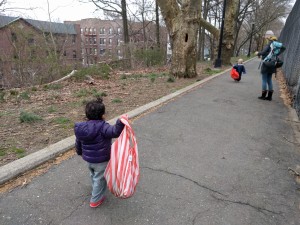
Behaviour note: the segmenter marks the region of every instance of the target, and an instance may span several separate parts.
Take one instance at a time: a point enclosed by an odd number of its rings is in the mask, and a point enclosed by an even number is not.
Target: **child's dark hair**
[[[105,113],[105,105],[103,103],[103,99],[99,97],[99,98],[96,99],[91,101],[86,104],[85,111],[87,119],[92,120],[102,120],[102,118]]]

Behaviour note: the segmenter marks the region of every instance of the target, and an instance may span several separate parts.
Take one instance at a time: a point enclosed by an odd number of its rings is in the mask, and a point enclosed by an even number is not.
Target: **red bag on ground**
[[[129,123],[127,115],[122,115],[120,119],[125,126],[121,134],[117,140],[112,144],[111,149],[111,157],[104,174],[109,189],[116,197],[123,198],[127,198],[133,195],[139,180],[139,168],[138,151],[136,139],[134,132]]]
[[[235,80],[239,78],[239,74],[235,68],[232,68],[230,73],[231,77]]]

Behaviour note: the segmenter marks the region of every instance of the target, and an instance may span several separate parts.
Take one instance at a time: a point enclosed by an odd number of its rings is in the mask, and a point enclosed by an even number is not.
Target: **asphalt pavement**
[[[257,99],[261,92],[261,79],[257,68],[260,61],[256,59],[245,64],[247,72],[239,83],[233,81],[228,72],[197,86],[183,94],[139,117],[132,123],[138,140],[140,167],[140,180],[135,195],[128,199],[118,199],[108,192],[106,201],[100,207],[93,209],[89,207],[91,187],[88,169],[85,163],[78,155],[53,167],[46,173],[33,179],[28,185],[0,195],[0,225],[34,225],[38,224],[57,225],[146,225],[150,224],[163,225],[281,225],[300,225],[300,186],[288,170],[300,164],[299,136],[294,131],[292,124],[295,118],[291,118],[291,109],[284,105],[276,81],[273,101],[264,101]]]

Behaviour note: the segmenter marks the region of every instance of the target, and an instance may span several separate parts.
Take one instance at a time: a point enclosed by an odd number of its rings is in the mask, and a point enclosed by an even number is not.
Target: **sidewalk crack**
[[[199,183],[199,182],[196,181],[182,175],[170,172],[166,170],[150,168],[151,167],[140,167],[143,168],[148,169],[153,171],[160,172],[171,175],[179,177],[189,181],[202,188],[218,194],[222,196],[228,197],[228,195],[226,195],[218,191],[204,185]]]
[[[235,201],[233,200],[220,198],[213,195],[212,196],[212,197],[219,201],[227,202],[235,204],[237,204],[250,207],[263,214],[266,216],[268,215],[264,212],[266,212],[281,216],[284,218],[283,213],[284,212],[279,212],[273,211],[268,209],[253,205],[247,202],[237,201]]]

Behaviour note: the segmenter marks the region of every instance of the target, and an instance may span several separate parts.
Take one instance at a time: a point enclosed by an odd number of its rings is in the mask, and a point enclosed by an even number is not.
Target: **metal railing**
[[[300,58],[300,4],[300,0],[297,0],[293,8],[286,21],[286,23],[282,31],[279,39],[283,44],[286,48],[285,52],[281,56],[284,62],[282,69],[284,73],[286,80],[288,88],[293,97],[293,106],[300,118]]]

